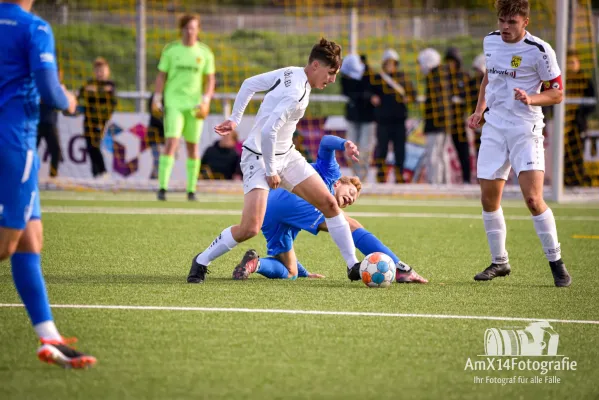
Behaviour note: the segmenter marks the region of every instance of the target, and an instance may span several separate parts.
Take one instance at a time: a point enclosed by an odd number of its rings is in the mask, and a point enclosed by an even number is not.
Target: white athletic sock
[[[332,218],[325,218],[328,230],[332,238],[338,247],[349,269],[358,262],[355,253],[355,247],[349,225],[343,213],[342,213]]]
[[[541,214],[532,217],[535,229],[543,247],[547,259],[551,262],[558,261],[561,257],[561,249],[560,244],[558,241],[555,219],[551,209],[547,207],[547,210]]]
[[[492,263],[499,264],[507,263],[509,261],[506,249],[506,234],[507,234],[505,221],[502,208],[500,207],[499,209],[493,212],[487,212],[483,211],[482,215],[485,229],[492,258]]]
[[[222,255],[231,250],[238,244],[233,237],[231,231],[231,226],[222,231],[220,235],[213,241],[209,247],[197,256],[196,261],[201,264],[207,266],[211,263],[210,262]]]
[[[34,330],[40,339],[59,340],[63,340],[57,329],[54,322],[55,321],[44,321],[46,322],[39,323],[34,326]]]

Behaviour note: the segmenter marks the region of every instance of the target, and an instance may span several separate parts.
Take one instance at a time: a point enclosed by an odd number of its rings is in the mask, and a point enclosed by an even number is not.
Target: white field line
[[[512,321],[532,322],[539,321],[544,321],[558,323],[589,324],[592,325],[599,325],[599,321],[538,318],[487,316],[450,315],[436,314],[388,313],[364,312],[340,311],[298,310],[272,309],[227,308],[217,307],[192,307],[146,306],[108,305],[86,305],[64,304],[54,304],[51,308],[84,309],[119,310],[154,311],[180,311],[213,312],[252,313],[275,314],[314,315],[337,316],[383,317],[402,318],[456,319],[475,320]],[[0,304],[0,308],[18,308],[23,307],[23,304]]]
[[[354,206],[381,206],[392,207],[396,206],[415,207],[433,207],[470,208],[481,209],[480,200],[470,200],[466,199],[461,201],[449,200],[445,201],[441,200],[417,200],[395,199],[380,199],[365,197],[360,199]],[[96,195],[69,195],[58,193],[49,193],[47,192],[42,194],[42,200],[59,201],[83,201],[136,202],[156,202],[155,194],[148,195],[144,194]],[[199,203],[243,203],[243,196],[207,196],[199,195],[197,201]],[[570,209],[599,209],[599,204],[593,203],[589,204],[551,205],[553,209],[563,208]],[[511,201],[502,203],[502,208],[514,208],[518,209],[526,207],[521,201]],[[186,203],[189,201],[177,193],[169,197],[169,202],[180,203]]]
[[[241,210],[223,209],[195,209],[173,208],[146,208],[110,207],[46,206],[42,208],[42,213],[77,214],[102,214],[125,215],[237,215],[241,215]],[[395,213],[373,212],[348,212],[347,214],[354,217],[373,218],[425,218],[448,219],[473,219],[478,220],[482,219],[480,214],[423,213],[417,213],[403,212]],[[555,219],[565,221],[599,221],[599,216],[556,216]],[[504,219],[511,220],[530,220],[531,216],[508,216]]]

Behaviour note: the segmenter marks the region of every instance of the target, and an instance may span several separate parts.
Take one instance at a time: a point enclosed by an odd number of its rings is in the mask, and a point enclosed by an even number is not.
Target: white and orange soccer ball
[[[368,287],[375,288],[382,288],[389,287],[395,278],[395,265],[392,259],[387,255],[379,252],[375,252],[365,257],[360,266],[360,275],[362,280]]]

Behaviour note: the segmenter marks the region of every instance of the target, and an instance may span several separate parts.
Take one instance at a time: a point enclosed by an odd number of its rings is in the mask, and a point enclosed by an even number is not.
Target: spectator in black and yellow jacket
[[[108,63],[103,57],[97,57],[93,64],[94,72],[94,78],[89,80],[80,88],[78,98],[80,106],[80,111],[84,113],[84,120],[83,133],[86,140],[88,153],[91,161],[92,175],[95,177],[105,176],[107,172],[101,150],[101,142],[103,137],[106,124],[110,119],[117,105],[116,88],[114,83],[110,78],[110,68]]]

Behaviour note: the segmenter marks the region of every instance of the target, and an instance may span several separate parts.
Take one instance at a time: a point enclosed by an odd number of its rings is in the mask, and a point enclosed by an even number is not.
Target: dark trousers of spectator
[[[464,183],[470,183],[471,175],[471,171],[469,149],[468,141],[465,133],[463,134],[452,134],[452,140],[457,153],[461,168],[463,180]]]
[[[95,177],[102,174],[106,172],[104,160],[101,150],[100,145],[101,142],[99,138],[93,138],[86,135],[85,137],[87,146],[87,151],[90,158],[92,174]]]
[[[405,150],[406,134],[405,121],[400,121],[391,123],[381,122],[377,123],[376,133],[377,139],[374,156],[377,167],[377,182],[382,183],[386,182],[386,166],[385,162],[390,142],[393,143],[396,171],[395,169],[396,182],[399,183],[403,182],[403,168],[405,157]]]
[[[56,177],[58,174],[58,164],[62,161],[62,157],[57,128],[56,125],[49,123],[38,123],[37,140],[37,146],[38,148],[42,138],[45,139],[48,151],[50,154],[50,170],[49,177]]]

